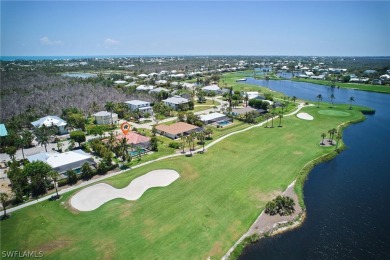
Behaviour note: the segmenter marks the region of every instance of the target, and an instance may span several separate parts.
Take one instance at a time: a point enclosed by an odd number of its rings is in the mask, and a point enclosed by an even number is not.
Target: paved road
[[[66,188],[59,191],[59,194],[63,194],[67,192],[72,191],[77,189],[106,179],[123,173],[129,171],[129,170],[138,168],[155,162],[179,156],[183,156],[186,154],[179,153],[166,156],[150,161],[140,164],[125,170],[105,175],[99,178],[83,182],[77,185]],[[236,131],[226,135],[212,142],[205,147],[205,149],[209,148],[228,137],[232,135],[244,132],[249,130],[253,128],[262,126],[267,122],[265,121],[255,125],[251,126],[242,130]],[[33,201],[11,208],[6,211],[9,213],[28,206],[50,199],[52,195],[46,196]],[[295,111],[285,115],[286,116],[291,116],[297,113],[304,107],[305,107],[304,103],[300,103]],[[200,148],[192,152],[194,155],[203,150],[204,149]],[[268,119],[269,122],[272,119]],[[0,213],[2,216],[3,212]],[[312,104],[308,106],[313,106]]]

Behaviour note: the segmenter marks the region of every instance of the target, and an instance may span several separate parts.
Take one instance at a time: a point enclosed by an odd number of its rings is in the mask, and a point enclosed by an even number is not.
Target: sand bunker
[[[163,187],[167,186],[176,180],[180,176],[175,170],[168,170],[154,170],[133,180],[128,186],[122,189],[117,189],[108,184],[102,183],[97,184],[84,189],[77,193],[71,198],[70,203],[74,208],[80,211],[90,211],[96,209],[108,201],[118,198],[123,198],[127,200],[136,200],[140,198],[147,189],[155,187]]]
[[[298,113],[297,116],[298,118],[306,120],[312,120],[314,119],[313,116],[309,115],[311,114],[305,113]]]

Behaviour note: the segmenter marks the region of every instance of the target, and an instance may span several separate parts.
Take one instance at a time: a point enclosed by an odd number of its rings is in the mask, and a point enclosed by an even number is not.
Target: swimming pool
[[[141,153],[141,154],[145,154],[146,152],[146,150],[144,149],[140,149],[138,152],[137,150],[135,151],[130,151],[129,153],[131,157],[137,156],[139,151]]]
[[[222,121],[218,122],[218,125],[221,126],[225,126],[231,123],[230,121],[224,120],[226,121]]]

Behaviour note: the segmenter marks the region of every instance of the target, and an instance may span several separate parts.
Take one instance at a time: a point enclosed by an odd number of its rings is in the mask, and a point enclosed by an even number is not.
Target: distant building
[[[210,86],[206,86],[201,89],[207,93],[211,93],[212,92],[217,94],[221,93],[221,88],[218,87],[218,85],[208,85]]]
[[[111,112],[105,111],[101,111],[99,112],[98,112],[93,115],[95,119],[96,123],[96,124],[100,125],[107,124],[111,124]],[[114,113],[112,113],[112,123],[114,123],[114,124],[118,122],[118,114]]]
[[[140,86],[136,87],[136,90],[139,91],[150,91],[154,89],[154,86],[150,85],[138,85]]]
[[[65,134],[69,132],[66,129],[67,122],[60,118],[56,116],[47,116],[41,118],[36,121],[31,122],[32,125],[36,128],[38,128],[44,125],[47,127],[53,126],[57,127],[58,131],[61,134]]]
[[[131,111],[135,111],[137,110],[142,113],[153,113],[152,107],[150,106],[150,102],[138,100],[133,100],[124,102],[128,106]]]
[[[189,102],[189,100],[181,97],[179,96],[175,96],[161,101],[165,102],[163,103],[166,105],[170,107],[175,110],[178,110],[180,106],[180,105],[184,104],[188,104]]]

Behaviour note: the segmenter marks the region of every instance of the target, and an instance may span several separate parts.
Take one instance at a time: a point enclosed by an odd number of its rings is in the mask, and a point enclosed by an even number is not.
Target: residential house
[[[156,126],[156,129],[158,133],[172,139],[176,139],[180,137],[180,136],[184,136],[189,134],[192,132],[199,132],[204,130],[200,127],[186,123],[182,122],[177,122],[177,123],[170,125],[165,125],[161,124]]]
[[[64,134],[68,133],[67,129],[66,128],[67,122],[60,118],[56,116],[48,116],[41,118],[36,121],[30,123],[36,128],[38,128],[44,125],[48,127],[53,126],[57,127],[59,135],[60,134]]]
[[[138,85],[140,86],[136,87],[136,90],[139,91],[149,91],[154,89],[154,86],[152,85]]]
[[[163,103],[166,105],[170,107],[175,110],[178,110],[180,106],[181,105],[190,103],[189,102],[189,100],[181,97],[179,96],[174,96],[169,98],[161,101],[165,102]]]
[[[92,166],[96,166],[96,162],[93,160],[92,156],[86,153],[81,150],[77,150],[73,151],[70,151],[62,153],[53,152],[49,153],[43,152],[33,155],[26,157],[31,162],[37,161],[41,161],[46,163],[50,165],[53,169],[59,173],[62,178],[66,177],[65,173],[69,170],[73,170],[77,173],[80,173],[82,165],[85,163],[87,163]]]
[[[112,113],[112,122],[111,119],[111,112],[105,111],[102,111],[98,112],[93,115],[95,119],[96,123],[96,124],[100,125],[111,124],[111,123],[116,124],[118,121],[118,114],[114,113]]]
[[[232,119],[224,114],[219,113],[215,112],[217,113],[212,113],[204,115],[200,115],[200,120],[205,124],[211,124],[220,122],[227,121],[231,122],[232,120]]]
[[[150,102],[138,100],[133,100],[124,102],[128,106],[131,111],[137,111],[137,110],[142,113],[153,113],[152,107],[150,106]]]
[[[149,93],[153,93],[156,94],[162,92],[170,93],[168,92],[170,92],[169,89],[161,87],[157,87],[159,88],[156,88],[152,90],[149,91]]]
[[[208,85],[210,86],[206,86],[201,89],[207,93],[212,93],[212,92],[216,94],[220,94],[221,92],[221,88],[218,87],[218,85]]]
[[[116,138],[118,141],[124,138],[128,139],[127,140],[127,144],[144,148],[148,148],[150,145],[151,138],[149,137],[144,136],[134,132],[128,132],[126,135],[120,134],[116,136]]]
[[[267,112],[266,110],[262,109],[257,109],[247,106],[249,107],[239,108],[233,108],[231,113],[235,116],[244,115],[244,114],[249,112],[253,112],[253,111],[259,114],[263,114]]]

